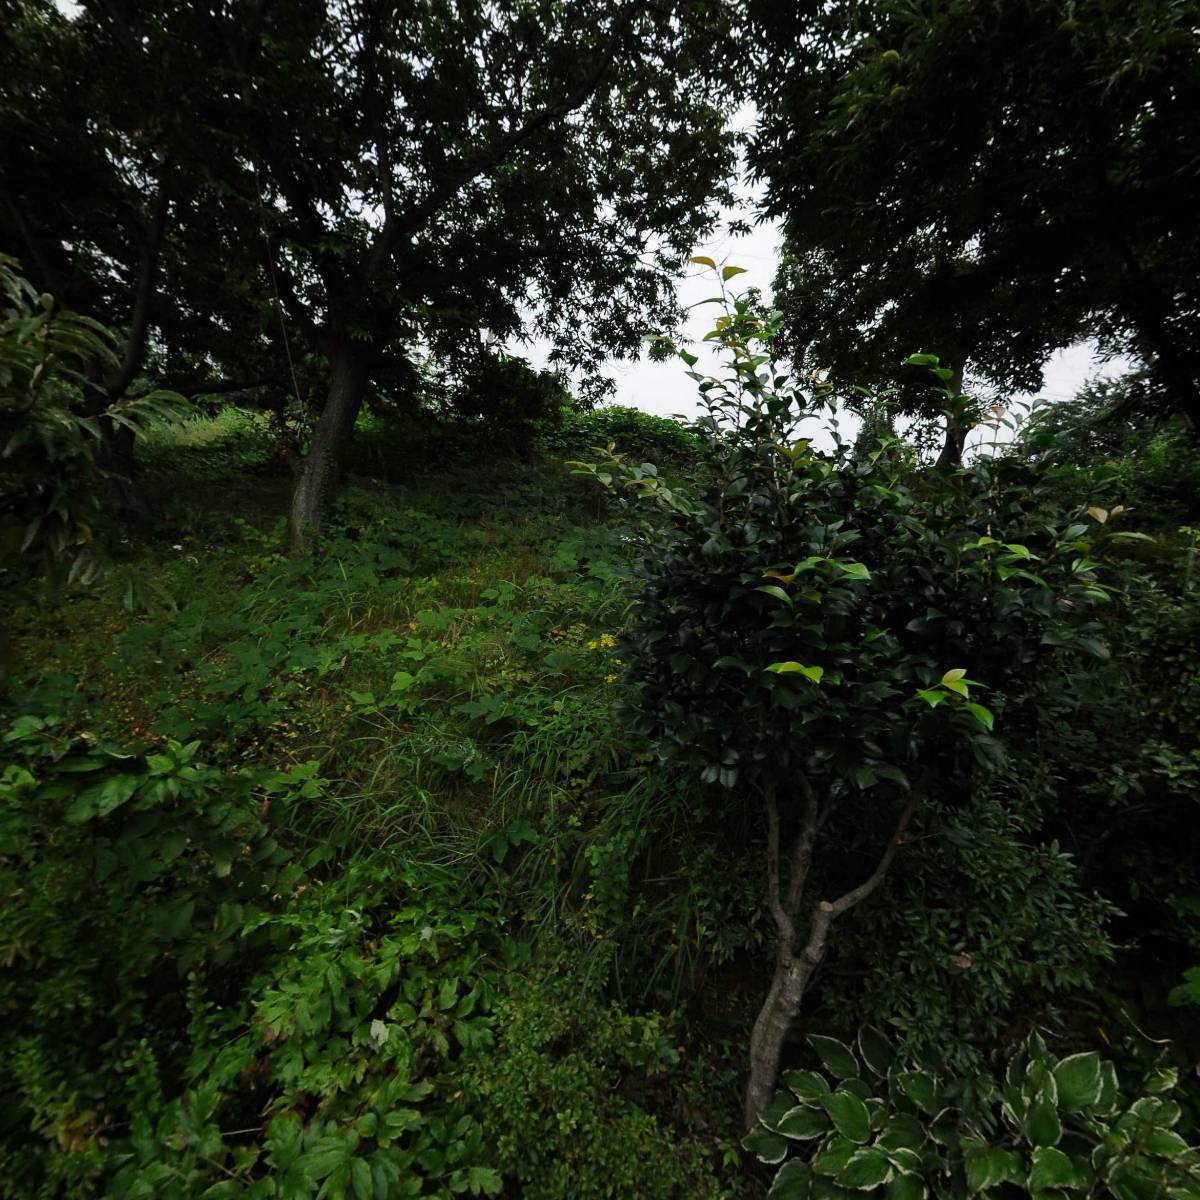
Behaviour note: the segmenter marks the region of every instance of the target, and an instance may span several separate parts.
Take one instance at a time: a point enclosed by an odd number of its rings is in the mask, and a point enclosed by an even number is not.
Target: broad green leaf
[[[777,1132],[777,1126],[779,1121],[796,1107],[794,1099],[785,1091],[778,1091],[773,1096],[765,1111],[760,1115],[759,1122],[766,1128],[772,1132]]]
[[[773,1124],[774,1131],[792,1140],[810,1140],[828,1133],[831,1127],[829,1117],[822,1108],[809,1105],[798,1105],[789,1110],[783,1117]]]
[[[859,1066],[851,1048],[839,1040],[831,1037],[816,1034],[808,1035],[807,1040],[817,1053],[828,1070],[838,1079],[848,1079],[857,1077],[859,1073]]]
[[[739,274],[746,273],[747,269],[730,265],[724,267],[721,272],[721,277],[723,281],[727,281]]]
[[[963,707],[985,728],[989,731],[992,731],[994,726],[994,717],[991,711],[984,706],[973,702],[966,702]]]
[[[1190,1148],[1184,1138],[1172,1129],[1152,1129],[1143,1139],[1143,1149],[1148,1153],[1180,1163],[1188,1156]]]
[[[860,562],[839,563],[836,564],[844,574],[853,579],[865,581],[871,578],[870,572],[866,565]]]
[[[742,1142],[743,1148],[752,1153],[762,1162],[770,1164],[780,1163],[786,1156],[788,1145],[786,1139],[770,1131],[761,1125],[758,1125],[746,1135]]]
[[[913,1174],[895,1174],[887,1186],[887,1200],[924,1200],[927,1190],[923,1179]]]
[[[1059,1106],[1064,1112],[1072,1113],[1095,1107],[1100,1099],[1102,1087],[1101,1076],[1101,1057],[1096,1051],[1072,1055],[1063,1059],[1054,1067],[1053,1074],[1057,1086]]]
[[[961,1144],[963,1151],[968,1192],[972,1194],[988,1189],[1005,1180],[1019,1182],[1024,1176],[1024,1169],[1020,1159],[1012,1151],[999,1147],[992,1147],[977,1139],[963,1138]]]
[[[777,1173],[768,1193],[768,1200],[808,1200],[812,1183],[812,1170],[808,1163],[800,1160],[793,1159],[784,1164]]]
[[[1179,1074],[1177,1068],[1155,1068],[1148,1077],[1145,1084],[1145,1091],[1151,1095],[1159,1095],[1173,1090],[1178,1084]]]
[[[793,602],[790,596],[780,587],[776,585],[763,585],[753,588],[754,591],[766,594],[771,596],[786,603],[789,607],[793,607]]]
[[[896,1056],[895,1048],[881,1031],[872,1026],[864,1026],[859,1032],[857,1041],[860,1058],[875,1075],[885,1078]]]
[[[812,1161],[811,1166],[815,1173],[827,1176],[837,1176],[859,1147],[853,1142],[840,1136],[834,1136],[827,1141],[820,1152]]]
[[[1023,1122],[1023,1130],[1030,1143],[1036,1147],[1051,1147],[1057,1145],[1062,1135],[1062,1127],[1055,1105],[1046,1099],[1039,1099],[1030,1105]]]
[[[943,675],[941,682],[945,684],[965,679],[966,674],[966,670],[961,668],[949,670]]]
[[[828,1094],[831,1090],[827,1081],[818,1072],[793,1070],[784,1073],[782,1079],[785,1085],[798,1097],[803,1100],[819,1100],[821,1096]]]
[[[1065,1153],[1055,1147],[1042,1145],[1035,1148],[1032,1154],[1032,1164],[1028,1180],[1029,1190],[1035,1194],[1051,1188],[1074,1187],[1081,1186],[1085,1181],[1082,1172]]]
[[[907,1149],[919,1152],[926,1140],[925,1133],[920,1121],[916,1118],[907,1114],[890,1115],[877,1143],[885,1149]]]
[[[1119,1089],[1115,1067],[1109,1060],[1104,1060],[1101,1065],[1101,1094],[1096,1106],[1097,1114],[1108,1114],[1113,1112],[1117,1105],[1119,1097]]]
[[[885,1154],[875,1147],[865,1147],[855,1152],[835,1177],[837,1184],[857,1190],[869,1191],[881,1186],[891,1177],[892,1167]]]
[[[900,1072],[897,1078],[900,1086],[908,1097],[922,1109],[932,1116],[938,1111],[937,1087],[933,1077],[923,1072]]]
[[[856,1143],[863,1143],[867,1141],[870,1133],[870,1115],[862,1099],[850,1092],[841,1090],[821,1098],[821,1102],[838,1130],[843,1136]]]
[[[708,267],[715,270],[717,265],[715,261],[710,257],[702,255],[696,255],[690,257],[688,261],[691,263]]]

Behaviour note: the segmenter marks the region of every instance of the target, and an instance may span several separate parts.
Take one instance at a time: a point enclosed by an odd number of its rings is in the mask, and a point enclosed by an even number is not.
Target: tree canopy
[[[927,350],[1005,391],[1037,389],[1049,353],[1084,336],[1097,337],[1106,350],[1133,354],[1145,363],[1155,384],[1146,401],[1159,411],[1181,411],[1200,424],[1200,396],[1192,347],[1200,330],[1200,297],[1195,289],[1200,248],[1191,214],[1200,200],[1200,168],[1192,148],[1200,134],[1200,59],[1194,3],[1111,4],[1108,0],[926,3],[885,3],[756,9],[767,64],[757,77],[760,120],[750,153],[754,171],[767,185],[766,210],[784,221],[787,253],[778,279],[791,348],[802,362],[846,371],[868,364],[894,380],[907,353]]]

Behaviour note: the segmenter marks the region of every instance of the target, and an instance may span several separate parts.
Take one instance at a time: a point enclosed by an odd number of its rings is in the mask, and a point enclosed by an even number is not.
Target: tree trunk
[[[766,999],[755,1022],[750,1041],[750,1072],[744,1104],[744,1120],[747,1129],[752,1128],[770,1102],[778,1075],[784,1043],[794,1021],[799,1014],[805,990],[814,968],[794,955],[792,948],[781,941],[778,945],[774,978]]]
[[[778,931],[775,971],[772,984],[757,1019],[750,1039],[750,1067],[744,1106],[745,1128],[752,1129],[772,1099],[786,1038],[800,1010],[806,989],[824,957],[833,920],[863,902],[879,888],[905,838],[906,831],[924,787],[924,781],[912,791],[873,873],[862,883],[833,901],[821,900],[812,908],[803,949],[797,954],[796,921],[822,818],[820,805],[805,782],[808,802],[791,853],[791,876],[785,894],[781,886],[779,816],[773,787],[765,792],[768,816],[768,899]]]
[[[957,357],[953,368],[954,374],[949,381],[946,389],[953,398],[951,402],[952,407],[947,410],[944,442],[937,461],[937,466],[955,469],[961,466],[965,443],[969,429],[958,410],[957,400],[962,391],[963,377],[963,365],[961,357]]]
[[[310,554],[315,550],[319,533],[322,504],[326,491],[335,480],[349,443],[364,394],[367,372],[363,354],[347,342],[341,342],[334,353],[326,403],[314,430],[308,455],[304,460],[294,490],[289,524],[291,552],[295,558]]]

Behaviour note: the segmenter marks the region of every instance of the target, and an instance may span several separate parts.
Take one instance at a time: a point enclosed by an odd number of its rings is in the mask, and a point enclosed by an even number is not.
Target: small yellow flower
[[[615,639],[609,634],[603,634],[600,639],[599,643],[602,648],[609,649],[613,648],[615,645]]]
[[[586,649],[591,650],[596,650],[600,644],[595,640],[591,640],[586,643]]]
[[[618,677],[614,674],[608,674],[605,678],[605,683],[610,684],[615,683]]]

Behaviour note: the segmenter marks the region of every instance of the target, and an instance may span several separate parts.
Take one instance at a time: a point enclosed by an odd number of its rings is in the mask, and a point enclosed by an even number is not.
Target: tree
[[[218,91],[207,73],[180,70],[194,52],[186,25],[146,5],[132,11],[112,3],[94,3],[72,18],[43,0],[19,0],[0,35],[0,154],[19,167],[0,179],[0,246],[18,254],[37,284],[70,309],[91,313],[114,331],[116,354],[92,355],[85,372],[83,403],[103,434],[99,455],[117,508],[143,515],[146,507],[134,483],[133,426],[110,421],[107,412],[150,374],[188,393],[229,383],[213,379],[216,360],[241,361],[256,354],[254,310],[262,311],[262,288],[246,270],[246,248],[235,246],[206,185]],[[214,243],[233,249],[213,272],[209,264]]]
[[[840,442],[828,456],[790,438],[797,420],[819,408],[772,361],[780,320],[736,298],[709,335],[725,351],[729,368],[717,378],[691,371],[701,390],[714,482],[686,493],[665,485],[650,465],[629,468],[618,459],[581,469],[655,499],[664,519],[650,528],[636,588],[636,615],[621,652],[638,697],[632,719],[664,758],[680,761],[699,782],[723,785],[732,801],[761,806],[766,844],[767,904],[777,933],[773,980],[752,1032],[745,1117],[752,1126],[771,1097],[785,1041],[840,918],[874,896],[920,825],[966,796],[1005,756],[993,724],[1015,722],[1031,676],[1056,646],[1080,645],[1088,626],[1076,615],[1104,596],[1078,546],[1084,524],[1058,531],[1041,510],[1033,473],[1017,459],[985,459],[963,472],[920,474],[903,444],[887,439],[869,457]],[[989,708],[974,698],[987,685]]]
[[[728,14],[711,0],[629,1],[602,16],[556,2],[435,3],[410,11],[380,0],[338,6],[293,0],[282,4],[235,4],[214,23],[207,10],[185,13],[201,46],[211,46],[223,78],[225,109],[210,172],[235,229],[261,222],[267,275],[297,356],[320,355],[329,366],[290,512],[293,550],[311,550],[319,525],[322,497],[336,473],[367,390],[393,388],[418,346],[450,358],[477,354],[481,329],[502,341],[529,329],[553,341],[566,365],[588,365],[596,352],[633,353],[646,320],[668,320],[674,308],[672,270],[711,220],[710,204],[724,197],[734,135],[725,129],[737,61],[726,45]]]
[[[800,361],[846,370],[851,362],[885,364],[889,378],[910,350],[929,350],[1003,389],[1034,390],[1050,352],[1082,336],[1097,336],[1106,348],[1142,358],[1155,385],[1145,397],[1152,409],[1184,412],[1200,426],[1200,374],[1192,348],[1200,331],[1199,240],[1192,215],[1200,198],[1200,167],[1191,149],[1199,133],[1200,64],[1195,33],[1200,11],[1193,2],[1115,5],[1102,0],[1023,0],[1019,4],[879,2],[848,6],[759,7],[757,28],[767,62],[757,74],[760,120],[749,156],[756,174],[767,180],[767,212],[784,220],[788,256],[779,278],[790,346]]]

